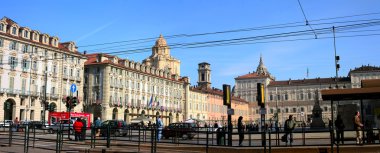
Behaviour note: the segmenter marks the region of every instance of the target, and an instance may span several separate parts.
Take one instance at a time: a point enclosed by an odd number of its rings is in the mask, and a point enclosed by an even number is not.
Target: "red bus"
[[[69,120],[69,112],[49,112],[48,120],[48,124],[51,125],[54,123],[57,123],[61,121],[62,120]],[[75,120],[74,121],[78,118],[83,118],[87,124],[87,127],[90,127],[91,125],[90,120],[91,122],[91,114],[87,113],[83,113],[71,112],[71,120]]]

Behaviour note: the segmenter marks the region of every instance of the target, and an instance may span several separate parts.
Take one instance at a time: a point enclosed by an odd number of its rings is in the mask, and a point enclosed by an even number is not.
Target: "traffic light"
[[[339,63],[340,57],[339,56],[335,56],[336,64],[336,66],[337,72],[340,68],[340,64]]]
[[[67,108],[71,108],[71,98],[72,100],[71,96],[67,96],[66,99],[66,106]]]
[[[224,105],[231,106],[231,98],[230,85],[228,85],[224,84],[223,87],[223,103]]]
[[[265,106],[265,94],[264,85],[261,83],[257,83],[257,96],[258,106],[261,106],[263,109]]]
[[[45,107],[44,110],[49,110],[49,103],[45,101],[44,103]]]
[[[77,97],[73,97],[72,100],[72,107],[74,107],[78,104],[78,100]]]

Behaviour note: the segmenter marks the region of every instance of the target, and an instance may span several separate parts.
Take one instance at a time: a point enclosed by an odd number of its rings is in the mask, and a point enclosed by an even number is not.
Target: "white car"
[[[13,121],[11,120],[5,120],[0,122],[0,127],[9,127],[11,123],[12,125],[13,123]]]

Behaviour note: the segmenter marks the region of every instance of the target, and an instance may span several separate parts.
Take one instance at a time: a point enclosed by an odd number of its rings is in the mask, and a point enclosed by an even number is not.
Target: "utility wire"
[[[300,0],[298,0],[298,5],[299,3],[300,8],[305,19],[306,25],[310,27],[311,30],[313,30],[315,38],[316,40],[318,38],[316,33],[312,27],[309,23],[309,21],[308,21],[302,6]]]
[[[310,30],[302,30],[304,31],[299,31],[283,33],[267,35],[251,37],[239,38],[231,39],[219,40],[203,42],[188,43],[182,44],[175,44],[171,46],[172,49],[179,48],[188,48],[192,47],[193,48],[202,45],[220,45],[224,43],[238,43],[250,41],[255,41],[259,40],[272,39],[290,37],[306,35],[307,35],[313,32]],[[379,25],[380,21],[375,21],[377,22],[372,22],[364,23],[339,26],[336,27],[337,31],[349,30],[351,29],[360,28]],[[132,53],[137,53],[141,52],[150,51],[150,48],[143,48],[139,49],[129,50],[122,51],[108,52],[108,54],[118,54],[131,52]],[[314,29],[319,32],[317,33],[324,34],[331,33],[331,28],[329,27],[327,28]]]
[[[304,23],[302,22],[288,22],[290,23],[277,24],[265,26],[250,28],[239,29],[223,31],[211,32],[204,33],[188,34],[183,34],[171,35],[164,37],[167,39],[182,37],[202,36],[206,35],[217,34],[221,34],[234,32],[251,31],[258,28],[270,28],[276,26],[280,26],[291,25],[300,23]],[[79,47],[88,47],[105,45],[116,44],[120,43],[133,42],[146,41],[155,40],[156,38],[157,37],[152,37],[150,38],[137,39],[131,40],[120,41],[101,43],[93,44],[78,46]],[[308,20],[310,21],[308,22],[313,21],[331,20],[345,18],[349,18],[361,16],[377,15],[380,14],[380,12],[374,12],[376,13],[357,14],[356,15],[342,16],[329,18],[325,18],[313,20]]]
[[[351,20],[347,21],[331,22],[325,22],[312,24],[315,26],[328,25],[334,24],[333,25],[346,23],[350,23],[365,22],[376,21],[380,21],[380,19],[366,19],[364,20]],[[105,49],[109,51],[113,50],[117,50],[130,49],[130,47],[128,48],[124,48],[126,47],[121,48],[119,48],[123,46],[127,46],[130,44],[125,44],[121,45],[107,47],[99,48],[88,51],[86,52],[102,52],[103,49]],[[141,46],[139,47],[146,48],[150,48],[151,46],[152,45],[148,45],[146,46]],[[295,26],[292,27],[298,27],[303,26],[305,25],[297,25]],[[136,48],[138,47],[134,47],[131,49]],[[315,31],[314,28],[313,31]],[[147,41],[150,42],[152,41]],[[172,44],[171,45],[172,47]]]

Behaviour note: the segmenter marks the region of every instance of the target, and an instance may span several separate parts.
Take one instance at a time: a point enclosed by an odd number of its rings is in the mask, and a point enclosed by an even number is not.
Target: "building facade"
[[[227,106],[223,105],[223,91],[219,89],[211,87],[211,68],[209,63],[204,62],[199,64],[198,65],[198,85],[190,87],[189,92],[189,99],[186,104],[186,119],[197,119],[201,120],[206,121],[207,124],[212,124],[216,121],[221,125],[227,122],[228,117],[227,112]],[[242,99],[233,96],[231,100],[231,108],[234,109],[234,115],[232,115],[232,119],[233,123],[237,123],[237,119],[241,116],[247,121],[249,117],[249,111],[248,102]]]
[[[250,102],[250,117],[252,120],[259,121],[260,117],[260,109],[257,104],[257,83],[263,83],[265,86],[265,100],[266,104],[267,120],[275,120],[278,118],[279,123],[283,123],[291,114],[298,121],[304,121],[309,124],[312,120],[312,112],[314,105],[318,103],[322,110],[322,117],[326,124],[331,116],[331,112],[333,110],[335,114],[337,109],[335,104],[332,109],[330,102],[322,101],[320,91],[324,89],[339,88],[359,88],[361,80],[370,79],[376,79],[380,78],[380,67],[368,66],[363,66],[350,71],[347,77],[331,78],[313,78],[315,79],[284,80],[276,81],[274,77],[270,75],[263,63],[262,57],[260,57],[260,61],[256,71],[251,73],[240,76],[235,78],[235,89],[234,91],[235,95],[240,97]]]
[[[70,87],[73,83],[77,85],[77,92],[72,95],[78,96],[80,100],[83,95],[83,72],[85,57],[78,52],[74,42],[70,42],[60,43],[58,37],[52,36],[26,27],[22,27],[12,20],[4,16],[0,21],[0,109],[0,120],[12,120],[17,117],[21,120],[42,120],[43,116],[46,120],[48,111],[44,111],[44,107],[45,101],[49,103],[51,111],[67,111],[65,104],[63,100],[66,96],[70,95]],[[82,105],[78,105],[73,111],[78,112],[83,111]]]
[[[118,57],[105,54],[87,54],[88,60],[85,64],[85,86],[84,91],[85,93],[86,111],[94,114],[94,117],[100,117],[104,120],[117,119],[123,120],[129,123],[132,118],[143,116],[151,118],[154,123],[157,116],[162,116],[165,124],[166,125],[172,122],[178,122],[183,120],[182,111],[184,107],[184,86],[185,82],[179,76],[179,64],[176,71],[171,71],[170,64],[161,69],[162,66],[176,60],[170,58],[170,51],[163,37],[160,36],[152,49],[152,55],[142,63],[135,62],[127,59],[122,59]],[[164,54],[167,58],[155,58]]]

